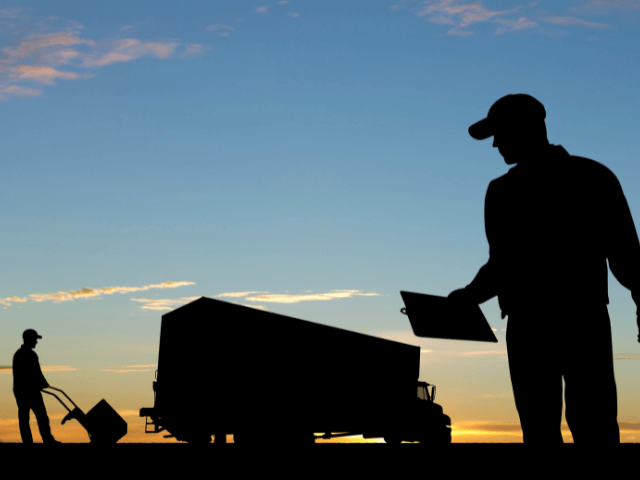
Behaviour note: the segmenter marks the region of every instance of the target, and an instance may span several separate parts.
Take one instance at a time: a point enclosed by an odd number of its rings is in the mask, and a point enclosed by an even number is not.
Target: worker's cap
[[[501,98],[494,103],[489,110],[487,117],[472,125],[468,129],[469,133],[474,139],[481,140],[488,138],[505,126],[516,124],[537,124],[546,118],[546,112],[543,104],[533,97],[527,94],[510,94]]]
[[[39,339],[43,338],[34,330],[32,329],[28,329],[24,331],[22,336],[24,340],[36,338]]]

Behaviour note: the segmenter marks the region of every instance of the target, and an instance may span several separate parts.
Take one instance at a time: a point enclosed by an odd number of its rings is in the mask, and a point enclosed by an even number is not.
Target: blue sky
[[[638,149],[639,1],[381,1],[195,2],[110,1],[13,2],[0,8],[0,128],[2,143],[0,277],[1,365],[9,365],[24,328],[35,328],[45,337],[37,347],[42,364],[75,369],[53,373],[58,384],[90,397],[78,376],[156,363],[161,314],[196,297],[260,291],[222,298],[292,316],[424,346],[421,379],[437,383],[443,406],[465,421],[517,424],[506,364],[503,327],[495,299],[481,305],[500,342],[496,346],[414,338],[401,309],[400,289],[442,295],[468,284],[489,256],[482,215],[487,183],[509,170],[490,140],[476,142],[467,133],[468,126],[485,116],[493,101],[509,93],[529,93],[546,105],[549,142],[605,164],[618,176],[636,221],[640,209]],[[635,309],[628,291],[609,278],[614,351],[619,358],[632,358],[638,351]],[[123,410],[135,410],[150,402],[154,367],[102,379],[103,384],[128,385],[116,396]],[[623,420],[640,424],[634,362],[615,362]],[[18,416],[10,391],[11,376],[4,374],[0,413],[7,423]],[[488,398],[500,391],[503,404],[490,403],[480,412],[468,410],[460,399]],[[469,367],[482,382],[468,382]]]

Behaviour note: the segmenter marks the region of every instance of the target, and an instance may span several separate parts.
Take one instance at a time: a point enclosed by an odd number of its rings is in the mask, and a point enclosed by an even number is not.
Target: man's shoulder
[[[601,181],[612,180],[617,180],[617,178],[610,168],[599,162],[590,158],[570,154],[560,145],[550,145],[551,162],[549,163],[549,167],[554,169],[557,173],[565,172],[570,175],[582,175],[594,178]],[[517,165],[501,176],[496,178],[490,182],[489,186],[496,190],[505,187],[515,181]]]
[[[590,180],[602,185],[602,182],[611,182],[618,183],[617,177],[610,168],[599,162],[590,158],[574,155],[569,155],[565,162],[570,175],[581,177],[584,182]]]
[[[15,352],[14,357],[14,361],[15,359],[36,358],[37,360],[37,354],[31,349],[21,347]]]

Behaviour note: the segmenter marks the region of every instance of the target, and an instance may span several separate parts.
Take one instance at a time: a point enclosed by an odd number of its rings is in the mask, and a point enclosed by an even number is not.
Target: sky
[[[420,380],[437,385],[436,401],[453,420],[453,443],[523,441],[508,371],[504,321],[495,298],[480,306],[498,339],[498,344],[417,338],[401,308],[400,290],[442,295],[467,285],[489,257],[484,225],[484,200],[488,183],[510,169],[490,141],[472,140],[467,131],[500,96],[526,92],[544,103],[549,142],[608,166],[619,179],[636,223],[640,216],[639,151],[640,2],[636,0],[503,1],[499,0],[201,1],[60,1],[54,2],[8,2],[0,6],[0,137],[2,144],[0,187],[0,442],[20,442],[10,366],[24,329],[35,328],[42,337],[35,349],[49,384],[65,391],[85,413],[104,397],[130,425],[123,442],[177,442],[160,434],[145,434],[140,408],[151,407],[162,315],[203,295],[421,347]],[[640,354],[634,304],[629,292],[609,274],[610,311],[622,442],[640,440],[640,389],[637,378]],[[89,439],[77,422],[59,424],[66,411],[53,397],[44,396],[54,436],[64,442],[85,442]],[[555,326],[540,319],[540,329],[553,336]],[[33,414],[31,426],[35,441],[41,441]],[[573,441],[562,417],[565,442]]]

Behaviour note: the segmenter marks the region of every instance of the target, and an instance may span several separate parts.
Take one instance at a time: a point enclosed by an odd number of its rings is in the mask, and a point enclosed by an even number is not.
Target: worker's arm
[[[34,387],[35,385],[39,391],[45,388],[50,387],[44,376],[41,369],[37,355],[33,351],[34,357],[34,361],[35,359],[33,370],[33,375]]]
[[[470,284],[466,287],[464,289],[470,300],[478,304],[483,303],[497,295],[497,283],[495,277],[495,269],[490,257],[488,262],[482,267],[480,269],[475,277]]]
[[[492,261],[491,250],[489,260],[478,272],[473,280],[467,287],[453,291],[449,296],[452,300],[469,301],[476,304],[482,303],[492,298],[498,294],[497,269],[496,267],[495,254]],[[491,182],[488,188],[485,200],[485,230],[490,247],[494,237],[496,225],[494,204],[497,200],[496,195],[496,188],[491,186],[495,183]]]
[[[618,179],[612,172],[608,179],[609,186],[605,200],[606,207],[603,213],[605,228],[605,245],[609,266],[612,273],[619,282],[630,291],[637,308],[636,312],[638,325],[640,331],[640,244],[637,233],[629,207]],[[640,342],[640,334],[637,341]]]

